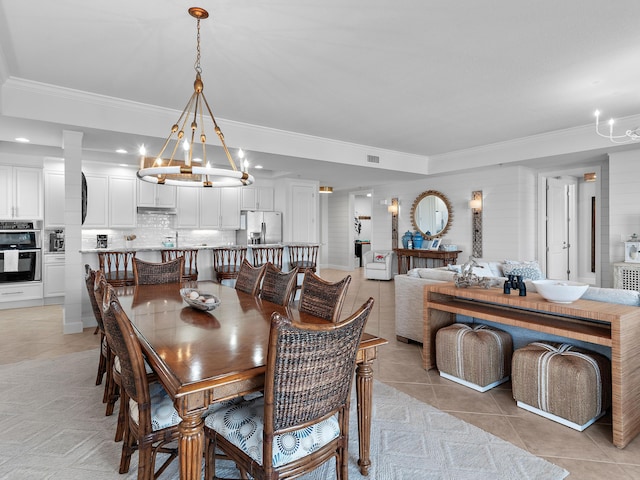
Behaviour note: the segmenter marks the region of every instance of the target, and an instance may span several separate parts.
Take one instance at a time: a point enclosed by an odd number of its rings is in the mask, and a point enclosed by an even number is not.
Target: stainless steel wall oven
[[[38,222],[12,221],[0,221],[0,283],[40,281],[42,269],[42,256],[41,233]]]

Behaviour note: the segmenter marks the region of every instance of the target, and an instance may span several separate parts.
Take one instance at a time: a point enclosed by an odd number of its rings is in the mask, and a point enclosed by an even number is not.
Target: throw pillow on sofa
[[[503,267],[504,276],[513,275],[520,275],[523,279],[534,280],[540,280],[545,279],[545,277],[541,270],[537,261],[533,261],[521,262],[509,260],[505,260]]]

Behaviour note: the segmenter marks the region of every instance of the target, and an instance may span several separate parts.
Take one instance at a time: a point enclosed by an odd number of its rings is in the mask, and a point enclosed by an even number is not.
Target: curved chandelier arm
[[[608,121],[609,129],[609,133],[602,133],[600,130],[600,126],[599,119],[600,113],[597,109],[595,113],[596,121],[596,133],[600,136],[609,139],[613,143],[620,144],[624,144],[634,142],[640,140],[640,127],[633,130],[628,130],[622,135],[613,135],[613,126],[615,122],[613,118]]]

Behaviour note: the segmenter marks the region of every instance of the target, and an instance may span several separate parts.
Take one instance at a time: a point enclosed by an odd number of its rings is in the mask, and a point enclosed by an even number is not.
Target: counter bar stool
[[[217,281],[221,284],[223,280],[232,280],[237,278],[242,262],[246,258],[247,248],[246,246],[230,246],[226,247],[217,247],[212,250],[213,256],[213,266]]]
[[[115,287],[126,286],[131,286],[135,284],[133,269],[133,259],[137,253],[134,251],[105,251],[103,252],[98,252],[99,268],[103,273],[104,277],[107,282]]]
[[[252,245],[251,247],[253,259],[253,267],[259,267],[269,262],[276,266],[279,270],[282,268],[282,260],[284,247],[276,245]]]
[[[298,269],[298,273],[303,275],[307,272],[316,273],[317,269],[317,258],[319,245],[315,244],[294,244],[288,244],[289,262],[289,270],[296,268]],[[301,288],[301,284],[296,283],[296,292]]]
[[[197,261],[198,249],[168,249],[166,250],[161,250],[161,258],[162,262],[167,262],[175,259],[179,257],[184,257],[183,281],[197,281],[198,277]]]

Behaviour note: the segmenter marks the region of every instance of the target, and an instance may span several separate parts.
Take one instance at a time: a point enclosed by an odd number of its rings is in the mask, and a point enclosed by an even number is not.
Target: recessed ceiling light
[[[116,153],[123,154],[127,154],[128,152],[127,150],[120,148],[116,150]]]
[[[264,167],[261,165],[255,165],[255,167],[253,168],[257,169],[261,169]]]
[[[27,138],[23,137],[17,137],[14,139],[16,142],[23,143],[28,143],[31,141]]]

